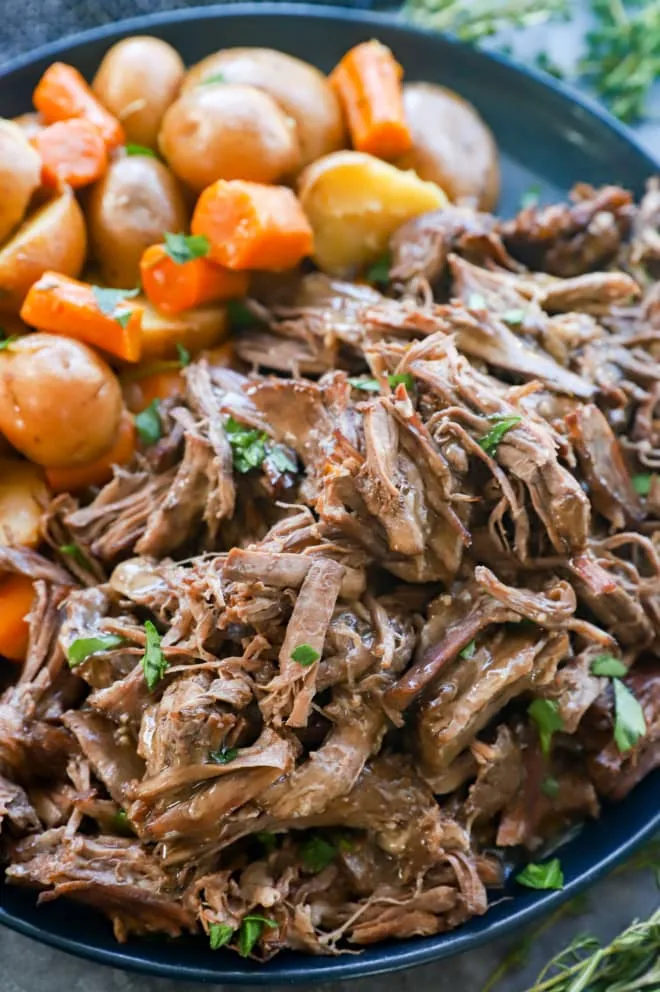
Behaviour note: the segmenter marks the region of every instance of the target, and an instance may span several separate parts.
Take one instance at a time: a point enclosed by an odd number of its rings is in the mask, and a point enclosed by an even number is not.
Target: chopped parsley
[[[467,660],[471,659],[474,655],[476,651],[476,640],[472,639],[459,653],[459,657]]]
[[[234,330],[242,330],[253,326],[260,321],[255,317],[244,303],[238,300],[230,300],[226,304],[230,325]]]
[[[314,835],[305,840],[300,849],[301,858],[306,869],[314,874],[318,874],[332,862],[337,854],[337,849],[334,844],[319,835]]]
[[[396,374],[388,375],[388,383],[391,388],[396,388],[396,385],[403,384],[409,392],[414,388],[414,379],[412,373],[404,373],[400,374]]]
[[[264,927],[277,928],[278,924],[274,921],[265,917],[255,914],[251,914],[243,918],[239,932],[239,954],[243,957],[248,957],[263,932]]]
[[[176,264],[184,264],[199,258],[205,257],[209,254],[210,246],[209,239],[204,235],[186,235],[182,233],[174,233],[166,232],[164,236],[165,251]]]
[[[348,383],[354,388],[361,391],[370,392],[380,392],[380,384],[375,378],[361,377],[352,377],[348,379]]]
[[[226,78],[223,73],[219,72],[207,76],[196,85],[201,86],[208,85],[216,83],[222,83],[226,82]]]
[[[540,185],[536,184],[529,187],[520,197],[519,206],[521,210],[537,206],[539,202],[541,190]]]
[[[13,334],[14,335],[5,336],[5,332],[2,330],[2,337],[0,340],[0,350],[6,350],[14,343],[19,339],[19,335]]]
[[[621,677],[627,675],[627,667],[617,658],[609,654],[603,654],[596,657],[591,665],[591,673],[596,676],[617,677]]]
[[[522,871],[516,875],[516,881],[520,884],[529,888],[547,890],[561,890],[564,885],[564,876],[558,857],[544,863],[529,863]]]
[[[142,660],[142,665],[148,689],[152,691],[163,678],[169,665],[160,646],[161,639],[157,629],[151,620],[145,621],[146,643],[145,651]]]
[[[67,650],[67,659],[70,668],[74,668],[92,655],[119,647],[124,643],[124,638],[118,635],[109,634],[76,639],[70,644]]]
[[[634,748],[640,738],[646,734],[646,724],[643,710],[639,702],[623,681],[614,677],[613,681],[615,704],[615,715],[614,738],[619,752],[624,753]]]
[[[84,568],[90,571],[91,565],[78,545],[74,543],[60,545],[58,549],[61,554],[63,554],[71,558]]]
[[[522,418],[519,416],[510,416],[508,417],[499,417],[493,419],[493,427],[483,437],[478,440],[479,445],[487,454],[491,455],[495,454],[500,443],[507,432],[521,422]]]
[[[191,359],[190,353],[186,347],[181,343],[177,341],[176,346],[177,353],[179,357],[179,363],[181,368],[187,367],[190,363]]]
[[[280,445],[274,445],[267,455],[268,460],[277,471],[283,474],[288,473],[296,474],[298,471],[298,466],[295,455],[290,454],[288,450]]]
[[[560,790],[560,784],[558,780],[552,776],[547,776],[542,780],[541,789],[542,793],[548,798],[552,800],[556,799],[558,797]]]
[[[101,313],[106,316],[116,317],[116,310],[117,306],[126,300],[134,298],[138,295],[140,291],[139,287],[132,290],[118,289],[114,289],[92,285],[91,288],[98,307]]]
[[[145,146],[135,143],[127,143],[125,147],[126,156],[143,156],[155,158],[159,158],[155,150]]]
[[[159,411],[160,401],[156,398],[143,410],[135,416],[135,426],[138,432],[141,442],[146,446],[150,446],[156,443],[162,436],[162,424]]]
[[[133,315],[133,310],[125,310],[127,311],[122,311],[113,315],[113,319],[124,329],[126,328],[131,319]]]
[[[127,814],[124,809],[120,809],[113,817],[112,822],[112,827],[116,833],[122,836],[134,836],[134,831]]]
[[[210,923],[208,930],[209,941],[211,950],[217,950],[227,945],[232,939],[234,932],[233,928],[226,924],[218,923]]]
[[[232,450],[234,468],[240,473],[244,474],[261,466],[266,456],[266,444],[268,437],[264,432],[254,428],[250,428],[236,421],[230,416],[225,425],[225,431]]]
[[[537,726],[541,747],[543,754],[547,757],[550,752],[553,733],[563,729],[563,721],[559,712],[557,704],[554,700],[539,698],[533,701],[528,708],[528,714]]]
[[[633,475],[631,481],[634,489],[638,495],[645,497],[649,495],[653,478],[653,474],[648,473]]]
[[[238,748],[222,746],[219,750],[209,752],[209,757],[212,762],[222,765],[228,764],[237,758],[239,754]]]
[[[389,274],[391,263],[391,259],[389,255],[385,255],[370,266],[365,273],[368,282],[383,283],[387,283],[389,279]]]
[[[305,643],[297,646],[291,653],[291,659],[304,667],[308,667],[317,661],[318,661],[321,656],[311,645]]]

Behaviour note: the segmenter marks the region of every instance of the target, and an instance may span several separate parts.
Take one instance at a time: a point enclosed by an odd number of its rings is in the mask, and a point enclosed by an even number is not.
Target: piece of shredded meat
[[[653,183],[640,207],[619,187],[576,187],[568,204],[526,208],[509,221],[453,205],[413,219],[393,234],[389,279],[378,289],[309,272],[259,281],[246,307],[255,324],[236,335],[234,366],[216,365],[213,351],[188,365],[180,395],[161,403],[161,438],[94,492],[53,497],[41,518],[44,550],[0,547],[0,571],[27,577],[34,585],[25,661],[0,694],[0,842],[8,883],[34,887],[41,901],[67,895],[107,914],[120,941],[146,934],[198,934],[244,953],[264,962],[281,950],[334,955],[382,941],[441,933],[485,912],[500,897],[508,862],[555,844],[574,826],[627,794],[660,763],[660,256],[658,185]],[[538,722],[539,711],[552,712],[552,735]]]

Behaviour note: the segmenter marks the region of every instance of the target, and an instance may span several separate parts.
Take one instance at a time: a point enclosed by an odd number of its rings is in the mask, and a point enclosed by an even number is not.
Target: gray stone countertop
[[[132,975],[80,960],[0,927],[0,992],[193,992],[204,987],[220,992],[223,986],[201,986]],[[660,902],[657,886],[650,872],[624,872],[614,874],[591,890],[581,916],[565,916],[536,935],[523,966],[511,971],[497,986],[497,992],[524,992],[533,982],[539,970],[578,933],[589,932],[606,941],[637,918],[644,919],[657,909]],[[102,23],[158,9],[171,9],[182,5],[182,0],[106,0],[102,5],[94,0],[29,0],[20,7],[24,16],[5,22],[0,40],[0,61],[58,37]],[[357,992],[380,992],[385,984],[393,992],[480,992],[501,961],[521,944],[523,933],[514,940],[504,940],[456,958],[387,977],[372,978],[350,983]],[[559,63],[569,64],[579,49],[579,35],[588,23],[585,0],[574,0],[575,15],[571,25],[555,25],[532,29],[515,42],[516,52],[522,56],[542,45]],[[652,101],[648,121],[636,129],[644,144],[660,159],[660,90]],[[18,10],[15,4],[5,0],[7,13]],[[330,988],[341,990],[349,983],[338,983]],[[62,912],[66,912],[66,901],[62,901]]]

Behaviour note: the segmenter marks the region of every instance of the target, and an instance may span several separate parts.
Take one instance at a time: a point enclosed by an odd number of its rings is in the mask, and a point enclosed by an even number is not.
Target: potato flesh
[[[145,297],[139,296],[138,301],[144,308],[142,320],[142,361],[177,358],[178,354],[177,345],[183,346],[193,355],[206,348],[210,348],[219,344],[227,337],[229,330],[226,307],[216,305],[196,308],[174,315],[168,315],[161,313],[153,307]]]
[[[36,547],[40,540],[40,523],[42,508],[48,498],[41,468],[27,462],[4,457],[0,461],[0,544],[13,547],[24,546]]]
[[[314,231],[314,260],[322,270],[332,275],[350,276],[375,261],[386,252],[390,237],[401,224],[413,217],[445,205],[447,199],[442,189],[434,184],[420,180],[412,171],[404,172],[372,156],[357,152],[338,152],[317,161],[302,175],[300,185],[300,200]]]

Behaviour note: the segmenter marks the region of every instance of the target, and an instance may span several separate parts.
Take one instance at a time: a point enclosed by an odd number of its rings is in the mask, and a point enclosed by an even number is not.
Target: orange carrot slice
[[[11,661],[24,662],[27,651],[29,632],[28,623],[25,619],[32,607],[34,600],[34,592],[32,580],[22,575],[13,574],[0,578],[0,654]]]
[[[313,251],[313,232],[295,194],[287,187],[267,185],[239,180],[218,180],[202,192],[195,208],[191,228],[194,234],[207,236],[210,243],[209,259],[232,270],[256,269],[278,271],[292,268]]]
[[[163,400],[181,394],[185,391],[185,383],[180,369],[157,369],[147,373],[143,376],[137,377],[139,369],[135,369],[136,377],[131,376],[130,380],[122,384],[124,399],[129,410],[136,414],[147,408],[155,400]]]
[[[44,185],[57,187],[63,183],[77,189],[99,180],[106,170],[108,162],[107,149],[101,132],[97,126],[84,118],[57,122],[43,129],[32,139],[32,143],[42,159],[42,181]]]
[[[412,134],[406,122],[403,104],[401,82],[403,71],[388,47],[375,40],[358,44],[349,51],[330,75],[329,79],[343,107],[347,120],[353,146],[357,150],[388,160],[393,160],[410,149],[413,141]]]
[[[79,71],[72,66],[61,62],[55,62],[47,69],[38,83],[33,95],[33,104],[48,125],[73,118],[84,118],[98,127],[109,150],[125,143],[125,133],[121,124],[98,100]]]
[[[102,486],[112,478],[114,465],[124,465],[130,462],[136,450],[135,426],[131,415],[126,411],[121,419],[117,435],[112,447],[104,454],[93,461],[78,466],[66,467],[50,467],[45,470],[46,482],[53,492],[78,492],[91,486]]]
[[[48,270],[29,290],[20,312],[21,318],[28,324],[42,331],[61,334],[87,343],[121,359],[132,362],[139,361],[141,349],[141,327],[142,307],[130,298],[134,291],[119,291],[103,289]]]
[[[165,245],[157,244],[146,249],[140,263],[141,279],[144,290],[151,303],[164,313],[178,313],[205,304],[245,296],[250,280],[246,272],[235,272],[212,263],[204,256],[180,263],[173,260]]]

